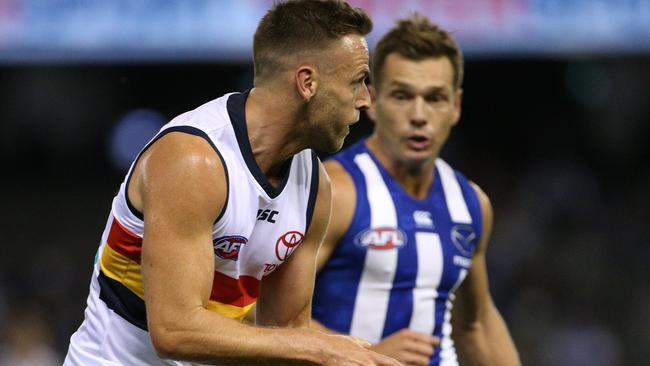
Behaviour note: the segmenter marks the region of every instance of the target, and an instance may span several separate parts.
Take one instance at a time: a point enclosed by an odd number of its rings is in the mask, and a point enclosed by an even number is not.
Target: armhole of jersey
[[[458,171],[455,171],[456,178],[461,186],[462,188],[463,196],[473,221],[478,231],[479,242],[482,238],[483,232],[483,214],[482,209],[478,195],[477,191],[474,188],[471,183],[463,174]]]
[[[319,188],[319,176],[320,178],[319,169],[319,159],[316,153],[312,149],[311,154],[312,166],[310,187],[310,191],[308,201],[306,217],[306,221],[305,234],[306,234],[311,224],[312,219]]]
[[[157,141],[164,136],[172,132],[180,132],[189,134],[200,137],[207,141],[220,158],[225,173],[226,183],[226,198],[222,209],[215,222],[218,222],[222,217],[226,210],[228,202],[230,189],[228,168],[222,155],[207,134],[203,131],[197,128],[190,126],[174,126],[176,127],[171,127],[161,132],[150,142],[146,145],[138,155],[133,164],[134,169],[137,163],[144,152]],[[128,191],[133,171],[131,170],[128,175],[125,187],[125,199],[128,207],[132,214],[144,222],[144,217],[142,213],[133,206],[129,197]]]

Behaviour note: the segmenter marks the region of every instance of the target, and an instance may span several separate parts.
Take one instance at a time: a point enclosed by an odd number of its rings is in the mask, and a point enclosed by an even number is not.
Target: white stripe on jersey
[[[450,322],[451,318],[451,312],[453,305],[451,301],[446,301],[446,308],[444,316],[444,322],[442,326],[442,337],[440,345],[441,349],[439,354],[440,360],[439,366],[457,366],[459,365],[452,338],[451,339],[452,326]],[[462,271],[458,279],[464,278]],[[461,282],[462,281],[458,281],[457,285]]]
[[[470,214],[457,179],[452,168],[443,159],[436,159],[436,165],[440,173],[440,177],[449,213],[452,221],[465,224],[472,224],[473,221]],[[440,357],[440,366],[458,366],[457,356],[451,336],[452,326],[450,322],[451,318],[451,312],[453,305],[452,301],[447,301],[441,333],[442,333]],[[450,300],[456,296],[453,293],[460,285],[464,280],[468,272],[466,269],[461,269],[457,280],[451,291]]]
[[[445,162],[441,159],[436,159],[436,165],[440,173],[440,177],[443,188],[446,201],[450,215],[453,221],[457,223],[470,224],[472,223],[472,219],[466,204],[459,184],[452,168]]]
[[[397,265],[397,248],[380,250],[367,250],[363,273],[362,273],[355,302],[351,325],[350,334],[367,340],[373,343],[380,342],[388,309],[389,298]],[[367,187],[367,194],[370,207],[370,228],[387,227],[397,228],[397,215],[391,195],[377,167],[368,154],[364,153],[356,156],[354,160],[364,175]]]
[[[455,351],[453,339],[451,337],[452,330],[451,319],[451,314],[455,297],[454,293],[456,290],[464,280],[468,272],[466,269],[461,269],[456,282],[450,292],[450,300],[446,301],[446,308],[444,316],[444,322],[442,326],[442,333],[440,357],[440,366],[457,366],[458,364],[457,355]]]
[[[435,300],[438,296],[437,289],[441,280],[443,268],[443,256],[440,239],[437,233],[423,232],[416,232],[415,237],[417,252],[418,271],[416,281],[416,286],[413,291],[413,310],[410,322],[409,328],[428,334],[432,334],[435,326]]]

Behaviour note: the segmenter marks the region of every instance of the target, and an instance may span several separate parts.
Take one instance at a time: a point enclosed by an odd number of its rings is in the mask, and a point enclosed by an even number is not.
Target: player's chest
[[[413,210],[401,210],[398,216],[397,225],[393,227],[373,227],[369,221],[354,227],[354,233],[342,249],[347,252],[351,265],[363,267],[363,271],[379,278],[393,278],[394,286],[406,289],[421,286],[448,289],[454,287],[460,272],[469,270],[478,239],[475,226],[455,223],[451,221],[448,215],[436,214],[435,210],[417,209]]]
[[[282,202],[275,202],[271,204],[257,205],[246,210],[241,209],[233,210],[228,224],[220,228],[213,233],[213,245],[215,268],[223,273],[230,273],[234,276],[247,275],[260,278],[271,273],[287,260],[302,243],[304,239],[306,224],[306,217],[304,211],[297,207],[282,204]]]

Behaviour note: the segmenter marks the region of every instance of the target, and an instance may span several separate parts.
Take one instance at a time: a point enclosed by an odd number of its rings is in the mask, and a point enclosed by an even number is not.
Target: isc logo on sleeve
[[[396,248],[398,249],[404,246],[407,240],[404,232],[400,229],[388,227],[380,227],[376,228],[368,229],[358,234],[355,238],[355,244],[364,248],[377,249],[383,250]]]

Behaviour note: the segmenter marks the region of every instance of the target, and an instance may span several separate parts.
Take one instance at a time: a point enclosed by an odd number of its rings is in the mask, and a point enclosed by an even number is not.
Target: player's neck
[[[420,200],[424,199],[428,196],[434,178],[433,175],[434,165],[430,164],[420,164],[414,167],[410,167],[404,164],[399,163],[395,161],[390,161],[394,163],[389,166],[384,166],[387,170],[400,185],[406,193],[412,197]]]
[[[272,183],[276,180],[281,180],[286,169],[285,163],[291,156],[304,149],[301,139],[294,135],[299,131],[295,127],[296,123],[297,107],[290,102],[281,92],[272,92],[267,88],[256,88],[252,89],[246,102],[245,110],[248,136],[253,154],[258,165]]]
[[[425,162],[421,162],[409,164],[401,161],[391,156],[388,149],[382,147],[377,139],[369,138],[366,142],[368,147],[386,170],[408,195],[417,199],[423,199],[427,197],[434,179],[435,161],[435,156]]]

